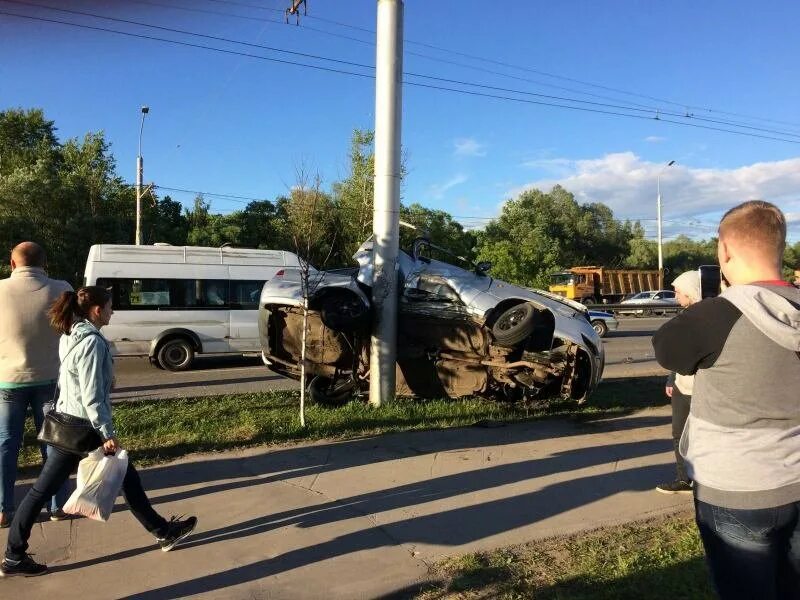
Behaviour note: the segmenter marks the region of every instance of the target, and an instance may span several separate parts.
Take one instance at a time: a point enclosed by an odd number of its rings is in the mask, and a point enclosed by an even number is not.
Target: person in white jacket
[[[106,288],[89,286],[76,291],[65,291],[56,301],[49,312],[53,327],[62,335],[59,351],[61,359],[56,410],[73,424],[93,430],[97,448],[102,447],[106,454],[114,454],[119,449],[110,400],[113,374],[113,363],[109,345],[100,332],[101,328],[108,324],[113,313],[111,294]],[[79,464],[82,456],[53,446],[48,446],[48,458],[40,475],[23,500],[10,525],[5,555],[0,565],[0,576],[37,576],[49,572],[46,565],[35,562],[27,552],[29,538],[37,516],[47,498],[60,488]],[[134,517],[152,534],[163,551],[171,551],[195,529],[197,517],[165,519],[153,509],[134,466],[129,461],[122,487],[122,492]]]
[[[687,471],[685,462],[679,451],[679,441],[690,411],[694,375],[683,375],[672,372],[667,379],[666,390],[666,395],[670,398],[672,410],[672,432],[674,452],[676,461],[676,477],[674,481],[660,484],[656,487],[656,491],[667,494],[685,493],[692,494],[692,483]],[[676,278],[672,285],[675,290],[678,303],[685,308],[700,301],[702,296],[699,270],[685,272]]]

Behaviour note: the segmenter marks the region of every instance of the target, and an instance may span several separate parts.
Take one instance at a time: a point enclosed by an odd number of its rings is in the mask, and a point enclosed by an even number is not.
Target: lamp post
[[[670,160],[659,172],[657,176],[657,227],[658,249],[659,289],[664,289],[663,249],[662,228],[662,201],[660,189],[660,177],[666,169],[676,164],[676,160]]]
[[[145,118],[149,111],[149,106],[141,106],[141,121],[138,146],[137,161],[136,190],[136,218],[135,245],[141,245],[141,203],[143,172],[143,159],[141,153],[143,127]]]

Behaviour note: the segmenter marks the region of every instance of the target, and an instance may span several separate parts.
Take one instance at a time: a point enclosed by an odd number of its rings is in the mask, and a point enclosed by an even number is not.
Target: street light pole
[[[396,382],[396,352],[398,305],[398,275],[401,144],[403,35],[403,0],[377,0],[377,19],[374,197],[373,232],[373,256],[374,266],[372,295],[375,319],[371,338],[369,404],[375,406],[394,399]]]
[[[662,223],[662,199],[660,189],[660,178],[663,172],[667,168],[676,164],[676,160],[671,160],[660,170],[657,176],[657,227],[658,249],[659,290],[664,289],[664,277],[663,254]]]
[[[143,179],[143,160],[141,152],[143,127],[145,118],[149,111],[149,106],[141,106],[141,120],[137,158],[136,193],[136,218],[135,245],[141,245],[141,202]]]

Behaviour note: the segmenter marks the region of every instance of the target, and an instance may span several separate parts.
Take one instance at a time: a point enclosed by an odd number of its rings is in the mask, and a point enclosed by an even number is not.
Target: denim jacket
[[[59,377],[59,390],[55,408],[59,411],[80,418],[89,420],[104,440],[116,436],[113,424],[110,397],[113,375],[113,363],[109,345],[96,327],[86,320],[80,320],[73,325],[70,333],[61,337],[59,345],[59,355],[61,362]]]

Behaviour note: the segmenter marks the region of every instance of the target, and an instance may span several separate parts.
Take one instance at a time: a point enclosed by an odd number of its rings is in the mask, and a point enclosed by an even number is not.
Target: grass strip
[[[555,401],[546,405],[499,402],[478,398],[425,400],[415,399],[398,399],[376,409],[357,399],[337,408],[310,404],[306,411],[306,428],[299,424],[299,391],[272,391],[246,394],[170,399],[152,399],[119,403],[114,406],[114,418],[121,442],[142,466],[166,461],[194,452],[221,451],[247,447],[308,440],[348,438],[394,432],[467,426],[483,421],[506,423],[542,418],[563,417],[590,419],[627,412],[664,403],[662,378],[611,380],[602,384],[588,402],[581,406],[573,402]],[[20,463],[21,468],[38,466],[41,461],[32,420],[28,419]]]
[[[434,567],[434,574],[441,578],[440,583],[429,586],[416,596],[420,600],[534,599],[539,600],[617,600],[624,599],[673,600],[677,598],[708,599],[714,598],[703,559],[703,549],[692,517],[686,513],[662,518],[506,548],[486,553],[471,554],[447,560]]]

